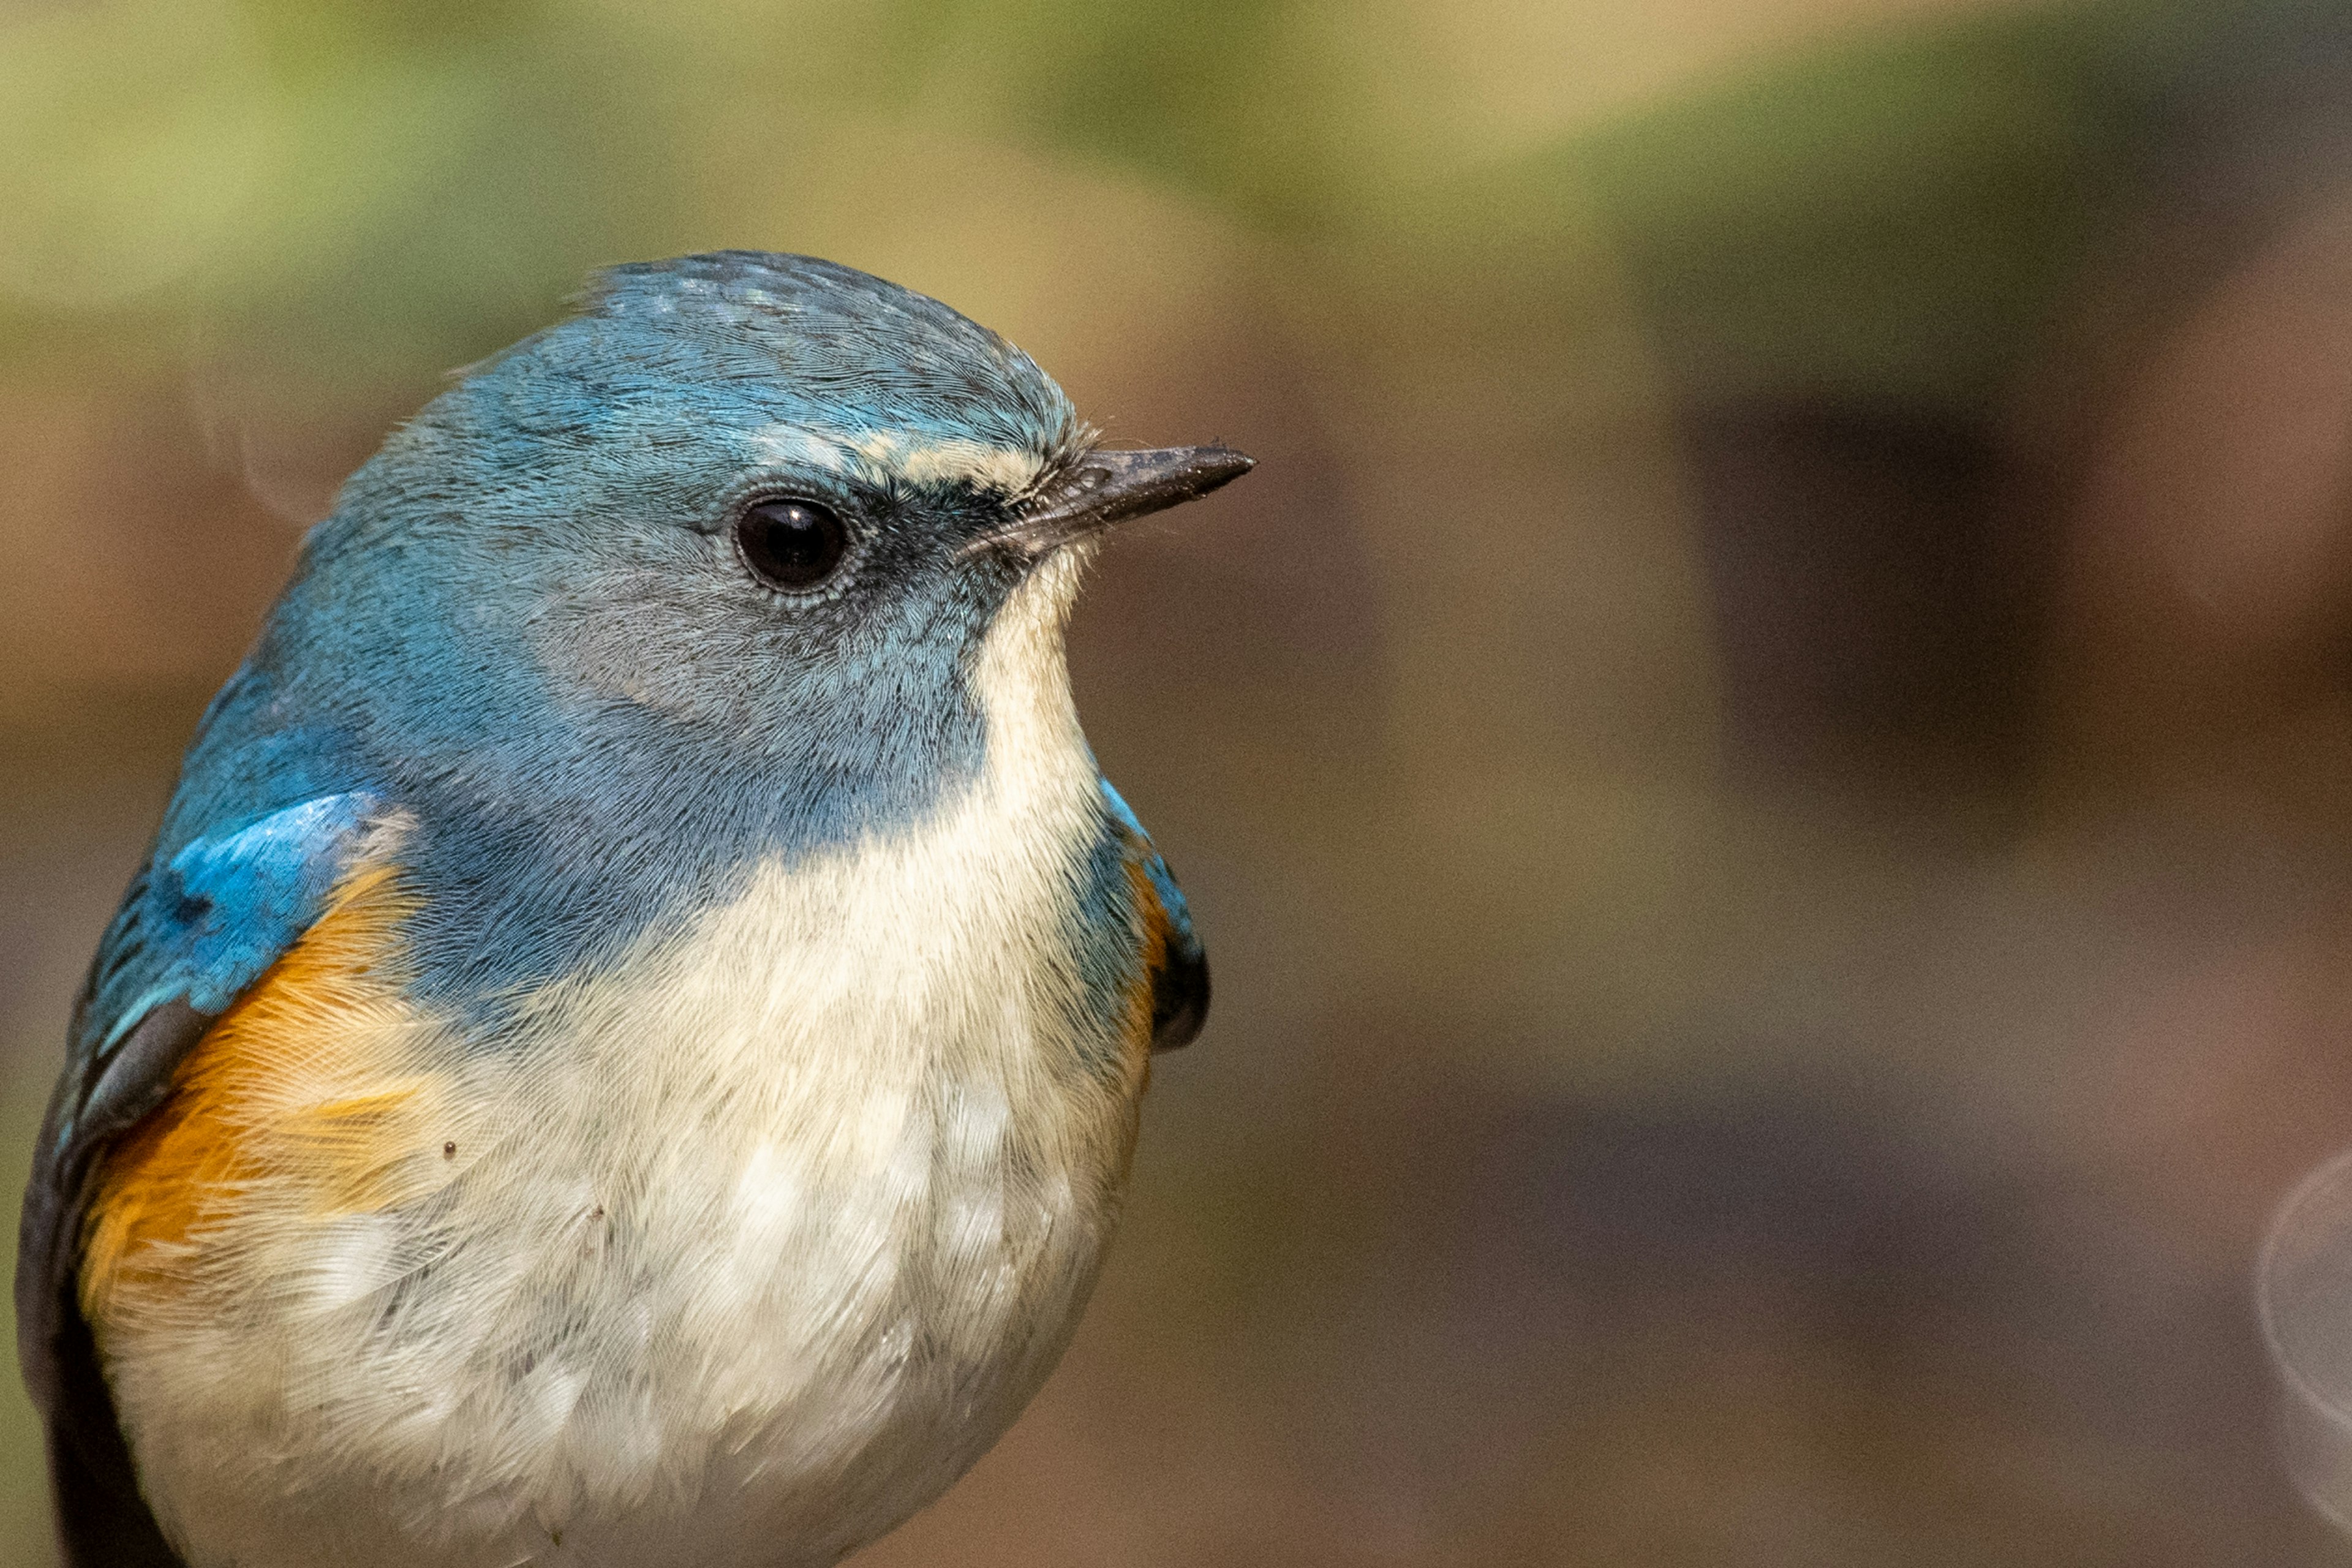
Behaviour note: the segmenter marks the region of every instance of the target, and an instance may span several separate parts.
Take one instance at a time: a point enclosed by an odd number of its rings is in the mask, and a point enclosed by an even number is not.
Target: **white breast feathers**
[[[644,943],[619,966],[530,997],[514,1041],[495,1053],[454,1054],[442,1021],[407,1005],[353,1004],[283,1086],[283,1115],[324,1115],[372,1093],[391,1108],[367,1125],[382,1202],[322,1203],[318,1181],[280,1170],[256,1174],[205,1242],[181,1295],[109,1321],[103,1348],[148,1494],[196,1568],[516,1568],[522,1563],[628,1568],[799,1568],[832,1563],[930,1500],[991,1444],[1047,1375],[1072,1331],[1116,1218],[1143,1077],[1144,1043],[1087,1000],[1071,933],[1072,889],[1100,822],[1095,771],[1069,704],[1059,629],[1080,563],[1045,566],[997,619],[974,676],[988,720],[982,773],[921,824],[753,874],[732,901]]]

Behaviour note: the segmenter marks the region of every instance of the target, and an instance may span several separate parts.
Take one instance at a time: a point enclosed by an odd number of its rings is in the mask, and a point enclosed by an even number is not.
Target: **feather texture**
[[[815,1568],[874,1538],[952,1482],[1010,1423],[1066,1344],[1116,1221],[1150,1052],[1197,1029],[1206,971],[1181,893],[1133,816],[1097,773],[1071,703],[1062,634],[1091,545],[1032,557],[981,548],[1088,438],[1058,389],[1017,350],[932,300],[808,258],[729,253],[608,273],[581,315],[476,368],[353,477],[247,660],[208,710],[150,859],[99,952],[28,1194],[19,1269],[21,1352],[47,1421],[74,1568],[284,1568],[318,1563],[404,1568]],[[747,497],[798,495],[849,521],[844,568],[818,592],[781,596],[745,574],[728,531]]]

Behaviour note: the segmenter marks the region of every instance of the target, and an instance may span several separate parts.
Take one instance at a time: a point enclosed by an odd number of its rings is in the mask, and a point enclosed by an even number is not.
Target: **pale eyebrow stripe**
[[[849,468],[853,450],[847,443],[790,423],[776,422],[754,433],[751,443],[765,456],[780,460],[803,462],[837,473]]]
[[[968,439],[953,438],[913,445],[899,457],[897,469],[908,480],[919,483],[959,479],[1009,495],[1019,495],[1034,485],[1045,468],[1045,459],[1032,449],[993,447]]]
[[[893,429],[855,434],[810,428],[780,422],[755,434],[755,444],[772,458],[805,462],[838,474],[861,466],[879,477],[893,477],[915,484],[961,480],[1009,496],[1020,496],[1034,487],[1047,467],[1047,458],[1029,448],[1000,447],[963,437],[923,438]]]

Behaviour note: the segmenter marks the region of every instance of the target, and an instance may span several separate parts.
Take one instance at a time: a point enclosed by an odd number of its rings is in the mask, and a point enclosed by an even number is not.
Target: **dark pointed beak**
[[[1251,470],[1255,460],[1220,444],[1199,447],[1149,450],[1097,450],[1077,460],[1030,499],[1009,526],[992,536],[992,540],[1034,556],[1125,521],[1164,510],[1203,496]]]

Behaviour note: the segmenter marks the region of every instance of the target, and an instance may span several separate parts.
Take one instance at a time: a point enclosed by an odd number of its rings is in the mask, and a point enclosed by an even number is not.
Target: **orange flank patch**
[[[1129,1019],[1127,1036],[1130,1050],[1141,1053],[1148,1075],[1153,1027],[1154,995],[1158,979],[1167,964],[1172,925],[1144,864],[1129,859],[1126,868],[1141,921],[1144,939],[1137,980],[1130,988],[1128,999]]]
[[[238,1275],[265,1267],[270,1229],[389,1207],[430,1190],[442,1142],[429,1129],[432,1081],[402,1069],[407,1016],[388,966],[398,960],[400,926],[414,902],[397,889],[392,868],[379,866],[347,878],[328,911],[218,1020],[176,1069],[168,1099],[104,1155],[85,1227],[80,1293],[85,1316],[100,1330],[121,1314],[236,1289]]]

